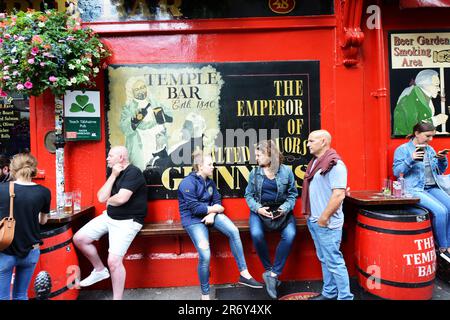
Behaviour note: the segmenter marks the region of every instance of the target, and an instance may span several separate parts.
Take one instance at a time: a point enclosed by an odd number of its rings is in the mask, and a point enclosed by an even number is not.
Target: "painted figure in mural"
[[[417,123],[407,137],[409,141],[401,145],[395,150],[393,164],[393,173],[397,178],[403,173],[405,180],[408,193],[420,199],[419,205],[429,210],[433,217],[432,224],[436,242],[439,249],[439,257],[450,264],[450,196],[439,186],[438,182],[437,175],[445,172],[448,166],[447,154],[450,149],[444,149],[437,152],[429,145],[436,133],[435,128],[431,123]],[[421,148],[416,146],[423,145]]]
[[[130,162],[142,170],[144,170],[149,159],[154,156],[152,154],[164,148],[167,143],[167,132],[166,123],[172,123],[173,119],[168,108],[157,102],[149,93],[149,89],[143,78],[132,78],[127,81],[126,89],[128,100],[121,113],[120,123],[120,127],[125,136],[125,145],[129,152]]]
[[[443,124],[447,122],[448,115],[441,113],[435,115],[435,108],[432,101],[432,98],[436,98],[440,90],[440,82],[438,73],[435,70],[427,69],[419,72],[416,77],[413,84],[405,89],[403,91],[399,97],[394,112],[394,135],[406,135],[410,134],[414,125],[419,122],[424,121],[432,123],[435,127]]]
[[[152,153],[152,157],[148,163],[144,173],[147,181],[150,185],[159,184],[161,183],[161,175],[166,168],[183,165],[191,165],[191,155],[193,151],[204,149],[204,135],[206,127],[206,121],[201,115],[194,113],[189,113],[184,120],[182,128],[179,134],[179,141],[167,151],[167,143],[162,150]]]
[[[129,162],[127,149],[122,146],[117,146],[110,149],[107,160],[108,167],[112,169],[111,173],[107,180],[97,193],[98,201],[106,204],[106,210],[85,225],[74,235],[73,240],[75,244],[91,263],[94,269],[89,276],[80,282],[80,287],[86,287],[105,279],[111,276],[113,293],[113,299],[118,300],[122,299],[124,289],[126,273],[123,263],[123,259],[133,240],[142,227],[147,213],[147,192],[145,180],[141,170]],[[108,270],[101,260],[94,242],[98,240],[108,232],[109,241]]]
[[[277,288],[280,284],[278,278],[283,270],[296,235],[296,223],[293,211],[298,194],[293,173],[291,169],[282,163],[284,158],[273,140],[266,140],[259,143],[255,152],[258,165],[250,172],[248,184],[245,191],[245,199],[250,210],[249,225],[253,244],[265,270],[263,277],[268,295],[273,299],[277,299]],[[275,231],[281,233],[281,238],[276,250],[273,264],[271,261],[265,235],[265,231]]]
[[[190,155],[197,149],[203,149],[203,135],[205,131],[206,127],[206,122],[204,118],[200,115],[195,113],[190,113],[186,116],[180,135],[180,142],[175,145],[169,149],[169,156],[173,163],[180,165],[182,163],[189,163],[191,159],[190,160]]]
[[[45,224],[49,216],[51,197],[51,193],[48,188],[38,185],[31,180],[37,175],[37,161],[35,157],[28,153],[15,154],[10,165],[11,172],[14,182],[14,189],[15,197],[13,209],[16,222],[14,237],[13,241],[9,247],[0,252],[0,300],[27,300],[29,287],[36,266],[39,260],[40,254],[39,244],[42,243],[40,229],[40,225]],[[9,183],[0,183],[0,220],[9,215],[10,194],[9,189]],[[14,284],[11,285],[14,270],[15,268]]]
[[[240,274],[239,283],[254,288],[261,288],[264,286],[255,280],[248,271],[244,254],[241,240],[238,229],[234,224],[224,213],[224,208],[221,204],[221,197],[214,182],[211,178],[214,168],[212,159],[210,155],[204,154],[202,150],[196,150],[192,155],[193,170],[187,177],[182,180],[178,189],[179,210],[181,218],[181,223],[191,239],[199,255],[198,270],[202,296],[202,300],[210,300],[210,286],[209,282],[210,270],[210,258],[211,256],[209,234],[209,228],[213,227],[218,230],[229,238],[231,250],[236,261]]]
[[[347,170],[339,155],[331,147],[331,134],[325,130],[317,130],[309,134],[307,146],[314,157],[309,163],[306,171],[302,188],[302,213],[307,217],[307,225],[315,245],[317,256],[322,266],[323,285],[321,294],[309,299],[316,300],[353,300],[354,296],[350,291],[349,274],[340,248],[344,219],[344,213],[342,209],[342,204],[345,197],[347,184]]]

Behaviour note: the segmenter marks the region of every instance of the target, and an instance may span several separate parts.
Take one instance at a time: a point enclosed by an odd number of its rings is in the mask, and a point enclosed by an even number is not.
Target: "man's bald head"
[[[322,129],[320,130],[316,130],[311,132],[310,135],[314,135],[316,137],[320,139],[324,139],[327,145],[330,146],[331,144],[332,137],[330,133],[326,130]]]
[[[127,148],[123,146],[115,146],[111,148],[111,151],[115,152],[116,154],[121,156],[127,160],[128,162],[128,157],[129,157]]]
[[[127,165],[129,162],[129,157],[127,148],[123,146],[115,146],[110,149],[107,159],[108,165],[109,167],[113,167],[116,163],[119,163],[123,165]]]
[[[307,146],[308,146],[310,153],[317,157],[319,157],[329,149],[330,149],[331,145],[331,139],[332,139],[331,135],[328,131],[324,130],[315,130],[317,131],[313,131],[309,134]]]

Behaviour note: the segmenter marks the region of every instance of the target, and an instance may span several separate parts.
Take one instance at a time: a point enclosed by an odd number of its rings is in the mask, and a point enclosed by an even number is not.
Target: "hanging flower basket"
[[[29,10],[25,12],[18,12],[10,15],[0,14],[0,96],[6,96],[8,92],[13,91],[36,96],[42,94],[46,89],[50,89],[55,95],[63,95],[69,89],[95,86],[94,79],[102,67],[103,60],[111,54],[91,28],[81,28],[79,19],[72,18],[64,13],[51,9],[44,12]]]

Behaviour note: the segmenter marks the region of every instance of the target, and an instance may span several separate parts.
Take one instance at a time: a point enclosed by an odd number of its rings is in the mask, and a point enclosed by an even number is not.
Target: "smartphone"
[[[273,219],[280,218],[278,217],[282,216],[282,212],[278,211],[272,211]]]
[[[445,155],[450,152],[450,149],[445,149],[441,150],[444,155]],[[437,159],[437,152],[435,156]]]
[[[427,146],[423,145],[416,145],[416,152],[422,151],[423,152],[425,151],[425,147]]]

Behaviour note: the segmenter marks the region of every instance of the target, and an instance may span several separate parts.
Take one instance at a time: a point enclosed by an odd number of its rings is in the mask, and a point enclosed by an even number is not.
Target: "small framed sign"
[[[64,133],[66,141],[93,140],[100,140],[101,137],[100,132],[100,91],[66,91],[64,98]]]

